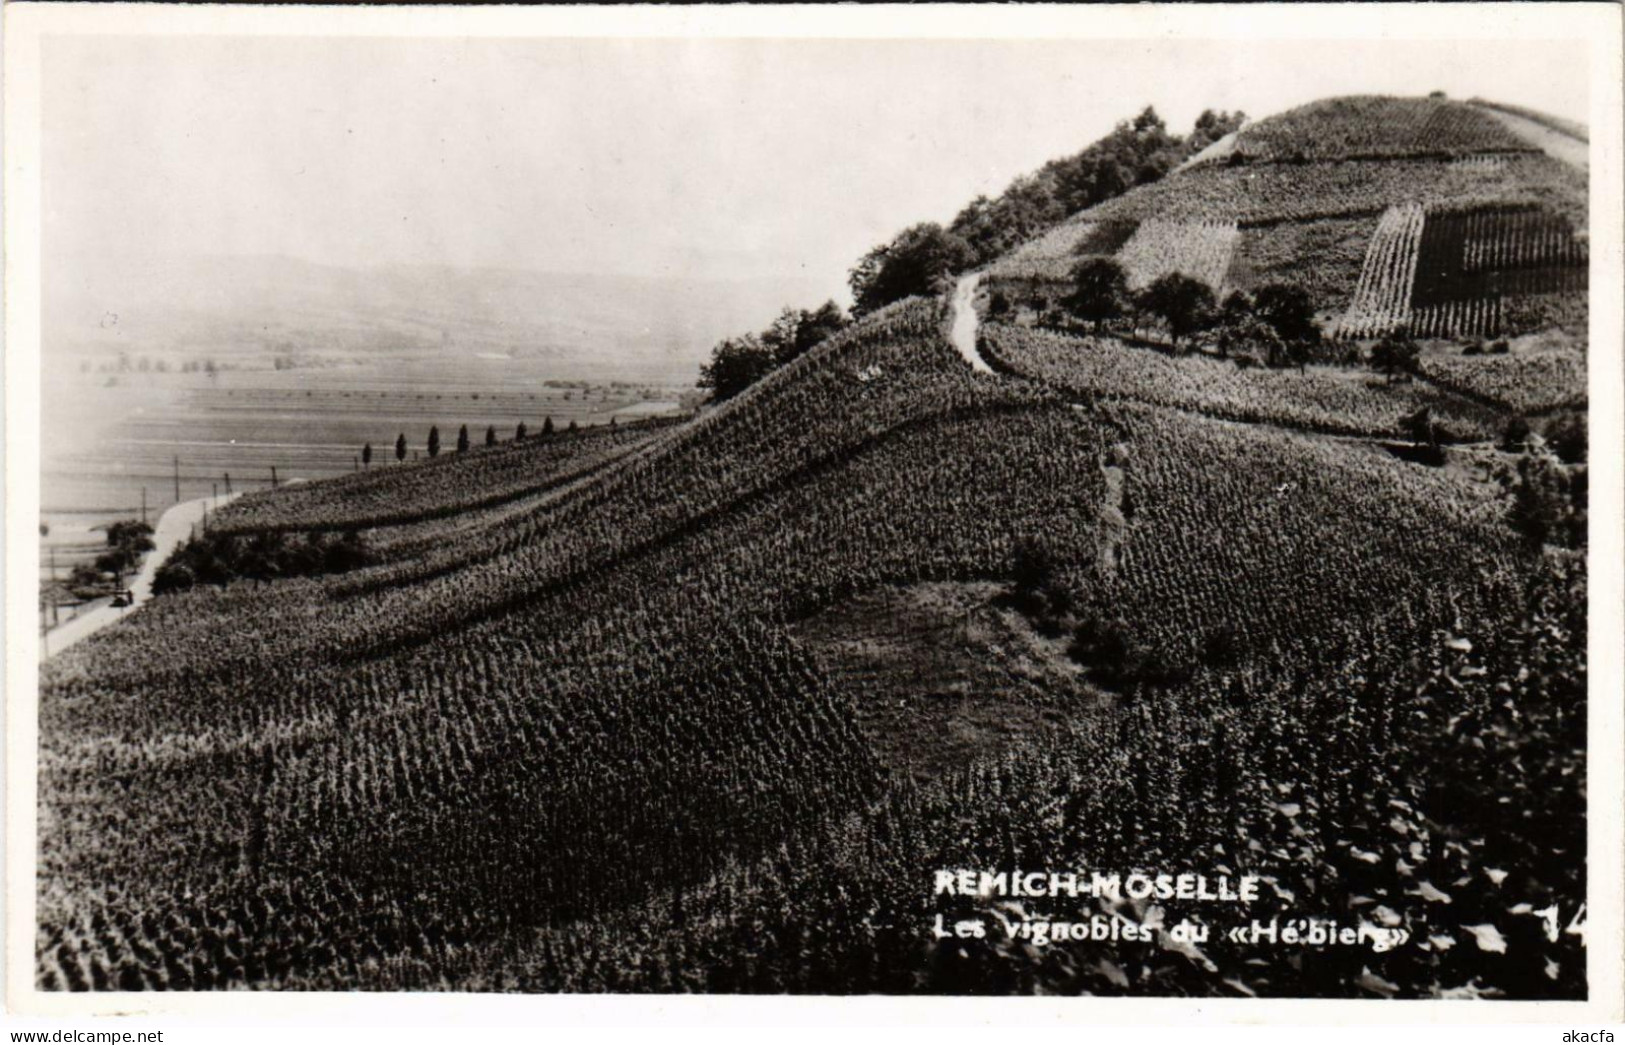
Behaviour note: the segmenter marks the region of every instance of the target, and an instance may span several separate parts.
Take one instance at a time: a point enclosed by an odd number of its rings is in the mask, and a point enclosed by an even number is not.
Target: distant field
[[[71,363],[48,373],[42,395],[42,521],[49,525],[61,573],[94,554],[102,539],[96,528],[139,513],[144,493],[150,518],[176,502],[177,459],[180,501],[207,495],[218,489],[250,490],[269,488],[274,467],[279,480],[323,478],[355,471],[364,443],[372,443],[374,466],[393,462],[396,436],[405,433],[411,455],[425,456],[430,426],[439,426],[442,452],[455,449],[459,426],[467,424],[473,445],[483,445],[487,426],[495,426],[498,440],[509,441],[521,420],[536,434],[549,416],[560,429],[572,422],[584,427],[676,413],[683,390],[662,385],[553,382],[531,362],[474,358],[451,361],[415,360],[392,366],[354,366],[285,370],[234,368],[211,377],[201,373],[79,373]]]

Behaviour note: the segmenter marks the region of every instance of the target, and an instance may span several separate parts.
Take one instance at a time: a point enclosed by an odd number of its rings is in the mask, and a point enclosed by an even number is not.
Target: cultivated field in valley
[[[55,547],[59,577],[106,547],[100,529],[113,521],[139,516],[144,500],[151,520],[173,503],[218,493],[271,489],[273,467],[278,481],[335,477],[360,470],[363,445],[372,444],[373,467],[394,466],[396,436],[407,435],[408,461],[425,460],[429,428],[439,426],[443,451],[454,451],[459,427],[467,424],[473,446],[483,446],[487,427],[494,427],[500,442],[511,441],[520,422],[537,435],[548,417],[560,431],[572,423],[588,427],[680,414],[679,391],[662,385],[550,380],[544,371],[527,371],[520,362],[476,359],[381,368],[354,366],[315,370],[223,369],[214,374],[138,371],[82,374],[69,365],[47,372],[43,394],[45,429],[42,433],[42,520],[52,531],[42,543],[42,569],[48,568],[49,550]]]

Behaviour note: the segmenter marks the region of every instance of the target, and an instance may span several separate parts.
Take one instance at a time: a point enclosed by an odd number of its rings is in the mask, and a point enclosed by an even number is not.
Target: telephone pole
[[[43,591],[40,603],[40,630],[42,645],[42,659],[49,656],[48,639],[49,624],[46,611],[46,604]],[[50,590],[51,595],[53,615],[55,610],[55,578],[54,545],[50,547],[51,561]],[[39,535],[43,543],[50,534],[50,525],[42,521],[39,525]]]
[[[178,462],[178,454],[173,458],[174,473],[174,496],[176,504],[180,502],[180,492]]]
[[[141,520],[144,526],[147,522],[147,489],[144,485],[141,490],[142,499],[141,502]]]
[[[232,491],[230,476],[229,473],[224,473],[224,483],[227,495],[230,496]]]
[[[274,465],[270,466],[271,473],[271,485],[274,489],[278,484],[276,466]]]

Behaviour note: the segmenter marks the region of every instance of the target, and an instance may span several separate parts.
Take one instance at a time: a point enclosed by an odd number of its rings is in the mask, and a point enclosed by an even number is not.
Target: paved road
[[[951,305],[953,313],[951,328],[951,340],[975,371],[985,373],[993,373],[992,369],[978,351],[977,342],[978,319],[974,304],[974,296],[981,278],[981,273],[970,273],[960,278],[953,296]]]
[[[54,656],[132,612],[151,597],[152,583],[156,570],[168,557],[172,551],[191,536],[192,528],[202,520],[205,507],[212,511],[240,494],[236,493],[202,498],[173,505],[160,517],[153,536],[156,549],[147,555],[139,571],[128,586],[133,596],[132,606],[119,609],[109,604],[88,611],[48,632],[45,638],[45,657]]]

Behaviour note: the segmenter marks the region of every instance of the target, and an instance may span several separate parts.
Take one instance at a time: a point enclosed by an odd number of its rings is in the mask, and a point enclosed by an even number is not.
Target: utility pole
[[[229,472],[224,474],[224,483],[227,495],[230,496],[232,492],[231,482]]]
[[[212,498],[213,501],[217,501],[219,497],[219,492],[218,483],[211,482]]]
[[[57,586],[57,575],[55,559],[55,549],[54,544],[50,547],[51,608],[52,625],[56,626],[59,622],[58,591]]]
[[[45,601],[42,597],[40,603],[42,651],[42,658],[49,656],[48,645],[48,625]],[[54,555],[54,544],[49,549],[51,560],[50,586],[52,618],[56,616],[55,566]],[[42,542],[50,536],[50,525],[42,521],[39,525],[38,531]]]
[[[274,489],[278,484],[276,466],[272,464],[271,469],[271,485]]]
[[[141,492],[142,496],[141,507],[141,520],[144,526],[147,522],[147,488],[143,486]]]
[[[174,468],[174,495],[176,504],[180,502],[180,491],[178,465],[178,454],[173,458]]]

